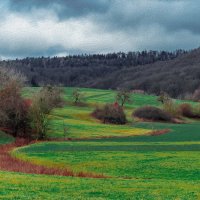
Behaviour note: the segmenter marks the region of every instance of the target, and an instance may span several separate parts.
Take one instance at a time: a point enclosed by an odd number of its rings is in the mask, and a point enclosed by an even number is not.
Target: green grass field
[[[162,106],[156,101],[158,97],[138,94],[133,94],[133,103],[125,105],[129,123],[122,126],[103,124],[92,118],[90,115],[96,104],[101,105],[107,103],[113,103],[115,95],[114,91],[90,89],[82,89],[87,103],[87,107],[77,107],[69,104],[63,108],[55,109],[49,117],[50,121],[48,135],[52,138],[61,138],[66,137],[70,138],[85,139],[78,141],[42,142],[15,149],[11,153],[14,157],[40,165],[48,167],[69,168],[76,172],[89,172],[105,175],[109,177],[103,179],[87,178],[65,177],[41,175],[29,175],[20,173],[4,172],[0,172],[0,199],[96,199],[152,199],[200,199],[200,122],[196,121],[186,120],[190,123],[182,124],[156,123],[143,123],[135,122],[131,116],[133,109],[145,105]],[[169,133],[158,136],[150,136],[149,131],[169,129]],[[0,144],[11,142],[14,140],[0,132]],[[25,88],[23,95],[28,98],[39,88]],[[65,88],[65,93],[64,98],[69,101],[73,88]],[[63,128],[63,123],[69,128],[69,132],[64,137]],[[182,103],[178,99],[176,103]]]

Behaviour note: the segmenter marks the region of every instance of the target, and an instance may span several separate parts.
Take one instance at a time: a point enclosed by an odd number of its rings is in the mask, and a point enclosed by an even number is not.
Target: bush
[[[179,107],[173,100],[170,100],[166,102],[163,104],[163,110],[167,113],[168,113],[174,118],[179,118],[181,114]]]
[[[193,109],[191,105],[187,103],[183,103],[185,104],[181,104],[179,107],[180,111],[182,115],[182,116],[190,118],[194,118],[195,116],[194,111],[193,113]]]
[[[96,108],[92,114],[94,117],[100,120],[104,123],[121,124],[125,124],[127,122],[126,117],[126,116],[122,107],[117,105],[118,106],[110,104],[106,104],[103,108]]]
[[[136,109],[134,113],[133,114],[134,117],[136,117],[149,120],[162,121],[170,121],[172,120],[171,115],[164,111],[156,107],[150,106],[146,106],[144,107],[143,107]]]
[[[179,106],[181,114],[182,114],[182,116],[190,118],[200,118],[200,111],[199,106],[192,107],[190,104],[186,103],[185,103],[183,104],[182,104]]]

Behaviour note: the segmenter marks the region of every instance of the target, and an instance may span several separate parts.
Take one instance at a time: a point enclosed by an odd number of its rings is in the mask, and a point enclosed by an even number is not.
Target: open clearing
[[[129,123],[121,126],[114,125],[102,124],[97,120],[93,119],[90,115],[96,104],[113,103],[115,94],[113,91],[88,89],[81,89],[85,94],[87,106],[83,107],[68,105],[63,108],[55,109],[50,116],[50,123],[48,133],[51,138],[63,140],[66,136],[70,141],[61,141],[41,142],[14,149],[11,153],[12,156],[27,162],[37,165],[49,168],[53,167],[59,169],[68,169],[72,170],[76,173],[81,172],[99,174],[109,177],[100,179],[94,178],[64,177],[58,176],[30,174],[0,171],[0,199],[53,199],[92,199],[181,199],[200,199],[200,122],[195,121],[185,124],[152,123],[139,123],[131,120],[131,114],[133,109],[146,104],[157,106],[161,106],[157,101],[155,96],[151,96],[138,94],[133,95],[133,104],[126,104],[126,111]],[[0,132],[0,144],[12,143],[14,139]],[[150,132],[169,128],[170,132],[157,136],[151,136]],[[26,88],[24,92],[25,97],[30,98],[37,88]],[[69,101],[72,88],[65,88],[65,99]],[[69,129],[67,136],[63,135],[63,122]]]

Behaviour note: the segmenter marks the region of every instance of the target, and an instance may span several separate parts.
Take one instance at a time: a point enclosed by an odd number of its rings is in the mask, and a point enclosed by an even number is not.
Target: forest
[[[28,57],[23,59],[7,60],[3,60],[0,62],[1,66],[14,68],[25,74],[28,79],[28,85],[35,86],[41,86],[49,84],[77,87],[85,87],[105,89],[117,89],[122,88],[132,90],[142,90],[148,93],[159,95],[162,90],[173,97],[180,97],[187,96],[199,88],[200,82],[199,78],[200,76],[199,60],[200,50],[198,49],[189,51],[181,50],[177,50],[173,52],[161,51],[152,51],[130,52],[126,53],[122,52],[116,53],[86,55],[88,54],[78,55],[69,55],[65,57]],[[187,81],[187,85],[183,84],[183,81]]]

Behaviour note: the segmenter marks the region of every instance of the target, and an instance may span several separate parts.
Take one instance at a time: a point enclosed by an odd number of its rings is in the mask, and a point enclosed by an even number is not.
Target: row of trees
[[[105,54],[83,55],[60,57],[52,57],[28,58],[12,60],[7,60],[0,62],[2,66],[15,68],[24,73],[27,77],[29,84],[33,86],[40,86],[49,84],[78,87],[89,87],[107,89],[111,88],[112,89],[122,88],[131,89],[142,89],[151,92],[156,93],[163,89],[176,95],[181,92],[179,82],[174,85],[174,81],[170,79],[161,79],[161,81],[165,83],[158,85],[157,77],[163,74],[162,64],[159,66],[158,73],[154,73],[154,68],[150,66],[146,67],[145,64],[153,64],[158,61],[166,62],[186,53],[185,51],[179,50],[174,52],[158,51],[152,51],[132,52],[124,53],[124,52]],[[195,85],[190,87],[196,87],[196,80],[190,79]],[[174,73],[172,79],[175,80]],[[156,77],[151,77],[153,73]],[[174,70],[174,67],[169,69]]]

